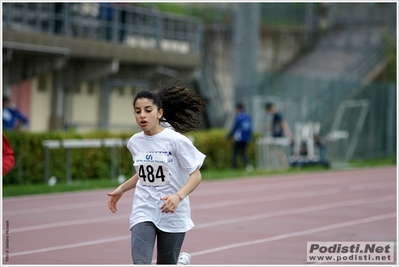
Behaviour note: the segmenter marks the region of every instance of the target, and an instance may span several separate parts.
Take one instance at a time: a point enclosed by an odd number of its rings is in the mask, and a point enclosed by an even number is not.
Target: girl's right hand
[[[108,206],[112,213],[115,213],[117,211],[116,204],[121,197],[122,197],[123,193],[121,189],[119,188],[118,188],[113,191],[114,192],[108,193],[108,196],[110,196],[108,203]]]

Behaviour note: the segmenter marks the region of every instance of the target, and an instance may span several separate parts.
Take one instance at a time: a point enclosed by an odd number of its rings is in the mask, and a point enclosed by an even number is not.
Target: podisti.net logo
[[[357,262],[381,263],[390,263],[394,262],[394,242],[307,242],[307,262],[338,262],[353,263]]]

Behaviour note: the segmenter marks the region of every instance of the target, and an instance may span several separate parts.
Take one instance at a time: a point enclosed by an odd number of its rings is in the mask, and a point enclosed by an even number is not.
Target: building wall
[[[304,32],[299,27],[271,27],[263,26],[261,32],[259,50],[259,59],[257,63],[257,73],[276,72],[284,68],[296,59],[300,54],[304,46],[306,41]],[[206,39],[210,48],[210,53],[214,61],[215,79],[222,96],[223,96],[226,107],[231,115],[228,119],[226,125],[231,125],[235,112],[233,97],[234,92],[233,87],[233,59],[234,48],[232,40],[232,30],[228,28],[223,31],[219,31],[210,29],[205,31]]]
[[[98,123],[98,117],[99,101],[100,91],[98,85],[94,84],[82,83],[78,89],[74,92],[72,92],[71,100],[66,103],[71,106],[66,108],[67,110],[71,108],[68,112],[70,115],[70,121],[66,121],[74,126],[74,128],[76,124],[76,130],[89,130],[97,127]]]
[[[282,68],[297,57],[303,43],[303,35],[296,29],[291,30],[275,28],[264,29],[262,31],[258,66],[257,67],[259,73],[267,71],[275,71]],[[94,84],[84,83],[65,97],[65,119],[67,126],[81,132],[94,130],[98,127],[100,120],[99,116],[101,107],[100,104],[100,82],[95,82]],[[225,32],[207,32],[211,35],[206,39],[210,42],[211,52],[215,65],[215,78],[219,89],[226,103],[232,103],[232,60],[231,58],[233,49],[231,41],[231,31]],[[49,128],[49,120],[51,112],[51,97],[52,75],[47,75],[43,77],[37,77],[31,80],[30,90],[32,96],[24,95],[23,99],[30,99],[30,108],[27,112],[30,119],[29,131],[36,132],[47,131]],[[132,104],[133,98],[139,88],[128,86],[121,88],[112,88],[112,92],[109,100],[109,126],[112,131],[137,130],[139,129],[135,122]],[[234,106],[230,107],[233,115]],[[25,104],[24,109],[29,105]],[[23,89],[27,92],[28,89]]]
[[[30,121],[30,125],[29,130],[33,132],[43,132],[48,130],[51,110],[51,89],[52,79],[50,75],[47,75],[39,78],[32,79],[31,98],[30,100],[31,104]]]
[[[48,131],[51,112],[51,97],[52,75],[46,75],[18,84],[14,84],[11,91],[12,103],[18,109],[29,118],[29,125],[23,129],[32,132],[41,132]],[[98,127],[99,123],[100,97],[100,83],[95,83],[91,84],[87,83],[83,83],[77,88],[65,97],[65,121],[69,128],[73,128],[79,132],[93,131]],[[135,88],[126,86],[122,88],[113,88],[110,98],[109,121],[110,128],[114,131],[138,129],[134,118],[134,114],[132,104],[134,96],[140,88]]]
[[[110,127],[113,131],[130,130],[137,128],[136,121],[135,121],[133,105],[132,106],[134,95],[135,97],[136,91],[133,87],[127,86],[123,86],[125,87],[113,88],[111,95],[110,102],[110,112],[109,116],[110,122]]]
[[[11,99],[11,106],[17,109],[29,119],[31,116],[30,104],[31,86],[31,80],[27,80],[17,84],[13,85],[11,88],[11,93],[9,96]],[[25,130],[29,130],[30,126],[31,125],[26,125],[22,127]]]

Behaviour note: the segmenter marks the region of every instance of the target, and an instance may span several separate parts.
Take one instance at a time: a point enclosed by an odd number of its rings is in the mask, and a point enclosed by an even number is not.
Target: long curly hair
[[[170,86],[166,85],[162,89],[160,84],[158,92],[142,91],[137,94],[134,100],[133,107],[137,99],[142,98],[147,98],[152,100],[157,107],[163,109],[163,115],[160,120],[160,122],[169,123],[177,132],[184,133],[198,129],[202,125],[199,117],[206,107],[206,102],[197,94],[191,91],[185,86],[178,86],[177,82]]]

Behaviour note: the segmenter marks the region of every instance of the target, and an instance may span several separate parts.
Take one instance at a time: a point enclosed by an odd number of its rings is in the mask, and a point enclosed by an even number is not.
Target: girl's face
[[[159,124],[159,120],[163,114],[163,110],[158,108],[151,99],[145,98],[140,98],[136,100],[134,107],[135,117],[137,123],[146,135],[154,135],[162,131],[163,127]]]

